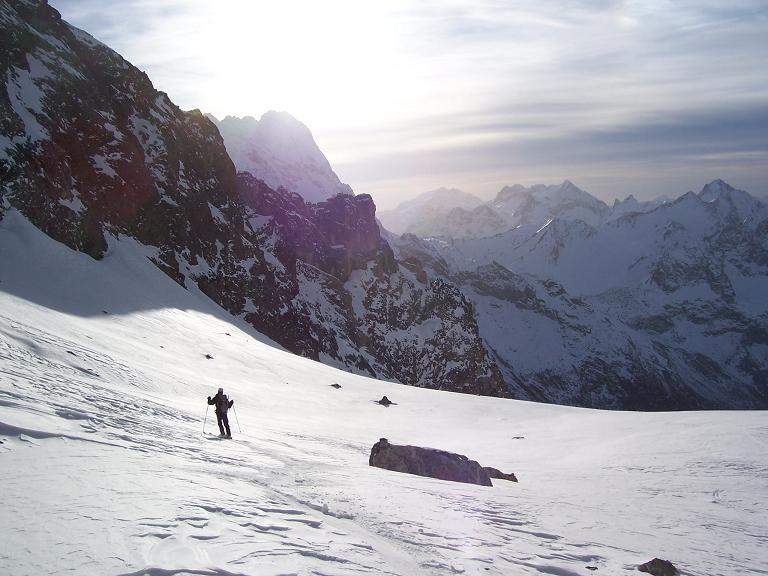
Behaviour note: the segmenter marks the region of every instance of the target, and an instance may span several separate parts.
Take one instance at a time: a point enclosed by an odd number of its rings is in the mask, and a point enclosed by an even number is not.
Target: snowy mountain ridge
[[[571,220],[580,220],[591,226],[595,226],[628,213],[649,211],[670,200],[663,195],[651,201],[639,202],[631,195],[623,200],[616,200],[611,207],[567,180],[558,185],[539,184],[528,187],[518,184],[503,187],[492,200],[484,202],[471,195],[475,202],[469,202],[462,197],[450,193],[440,194],[443,188],[422,195],[411,201],[403,202],[396,209],[380,213],[381,219],[386,228],[397,234],[408,233],[423,237],[444,237],[460,239],[484,238],[501,234],[520,226],[535,226],[537,230],[552,219]]]
[[[633,211],[592,226],[581,220],[550,219],[544,226],[523,225],[493,237],[470,239],[433,238],[424,240],[406,234],[392,244],[401,258],[417,257],[426,263],[427,272],[459,285],[476,310],[481,335],[498,361],[515,397],[609,407],[662,408],[767,407],[768,399],[768,283],[768,205],[718,180],[705,186],[699,194],[688,192],[674,201],[646,207],[645,211]]]
[[[353,194],[351,187],[341,182],[331,167],[328,161],[315,142],[311,133],[305,125],[286,112],[268,111],[258,120],[249,116],[241,118],[228,116],[220,121],[210,114],[206,115],[219,129],[228,153],[238,171],[248,172],[274,189],[281,187],[299,194],[308,202],[320,202],[338,194]]]

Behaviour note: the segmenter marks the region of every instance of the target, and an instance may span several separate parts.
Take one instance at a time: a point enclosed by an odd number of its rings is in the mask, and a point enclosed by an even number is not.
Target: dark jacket
[[[208,405],[215,405],[215,410],[217,414],[227,414],[228,409],[232,407],[234,402],[233,400],[229,400],[226,394],[217,393],[214,397],[208,397]]]

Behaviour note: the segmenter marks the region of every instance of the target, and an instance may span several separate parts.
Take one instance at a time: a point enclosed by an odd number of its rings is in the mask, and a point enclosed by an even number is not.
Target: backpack
[[[217,412],[223,415],[227,413],[229,407],[229,403],[227,395],[221,394],[222,395],[217,395],[216,400],[216,412]]]

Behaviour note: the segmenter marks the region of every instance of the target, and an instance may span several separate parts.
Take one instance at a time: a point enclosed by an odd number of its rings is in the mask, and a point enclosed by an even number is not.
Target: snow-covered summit
[[[745,191],[734,188],[727,183],[718,179],[704,186],[697,196],[699,200],[709,205],[711,210],[715,212],[722,218],[730,218],[736,221],[741,221],[758,218],[765,214],[766,204]]]
[[[568,179],[558,185],[537,185],[526,187],[519,184],[503,187],[492,201],[482,202],[472,195],[442,194],[429,193],[411,201],[402,203],[394,210],[382,214],[385,225],[391,220],[390,229],[396,232],[400,230],[423,237],[438,236],[457,238],[480,238],[493,236],[522,225],[539,228],[552,219],[575,221],[580,220],[593,227],[605,219],[611,210],[605,203],[579,188]],[[403,227],[402,222],[407,222],[407,227]]]
[[[445,218],[454,209],[471,210],[483,204],[482,200],[476,196],[456,188],[441,187],[421,194],[415,198],[401,203],[395,209],[379,212],[379,218],[386,229],[396,234],[411,233],[418,235],[438,235],[432,227]]]
[[[503,187],[492,200],[482,203],[470,195],[462,194],[475,200],[474,202],[460,201],[461,197],[453,190],[441,189],[401,204],[394,210],[383,213],[385,226],[389,222],[388,230],[398,233],[407,232],[422,237],[448,237],[456,239],[477,239],[493,237],[521,226],[537,230],[552,220],[580,221],[594,228],[632,214],[647,213],[680,200],[661,195],[651,200],[640,201],[632,194],[621,200],[617,198],[611,206],[575,185],[572,181],[566,180],[559,184],[553,185],[539,184],[528,186],[517,184]],[[710,210],[718,213],[721,217],[750,218],[761,203],[746,192],[737,189],[719,179],[706,184],[698,194],[690,192],[690,199],[711,205]]]
[[[315,141],[308,127],[286,112],[268,111],[258,120],[250,116],[240,117],[228,116],[220,121],[211,115],[206,115],[218,126],[228,153],[238,170],[249,172],[273,188],[283,187],[299,194],[306,200],[312,202],[322,201],[339,193],[352,194],[352,188],[341,182]]]
[[[578,187],[568,180],[558,185],[535,185],[531,187],[516,185],[511,187],[505,186],[490,204],[492,208],[506,217],[511,227],[524,224],[543,226],[548,220],[555,218],[566,220],[580,220],[590,225],[594,226],[604,219],[609,210],[606,204]]]
[[[699,198],[705,202],[711,202],[721,197],[729,195],[737,189],[720,179],[716,179],[703,187],[699,194]]]

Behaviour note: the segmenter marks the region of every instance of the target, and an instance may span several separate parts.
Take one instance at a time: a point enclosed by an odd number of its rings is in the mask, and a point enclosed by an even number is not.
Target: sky
[[[249,0],[49,0],[67,20],[105,42],[141,69],[183,109],[197,108],[221,118],[227,115],[260,117],[267,109],[286,110],[307,125],[341,179],[359,193],[369,193],[384,210],[429,189],[454,186],[488,199],[506,184],[556,183],[568,179],[601,198],[676,196],[718,178],[759,195],[768,196],[768,4],[763,0],[496,0],[452,1],[282,0],[278,2]]]

